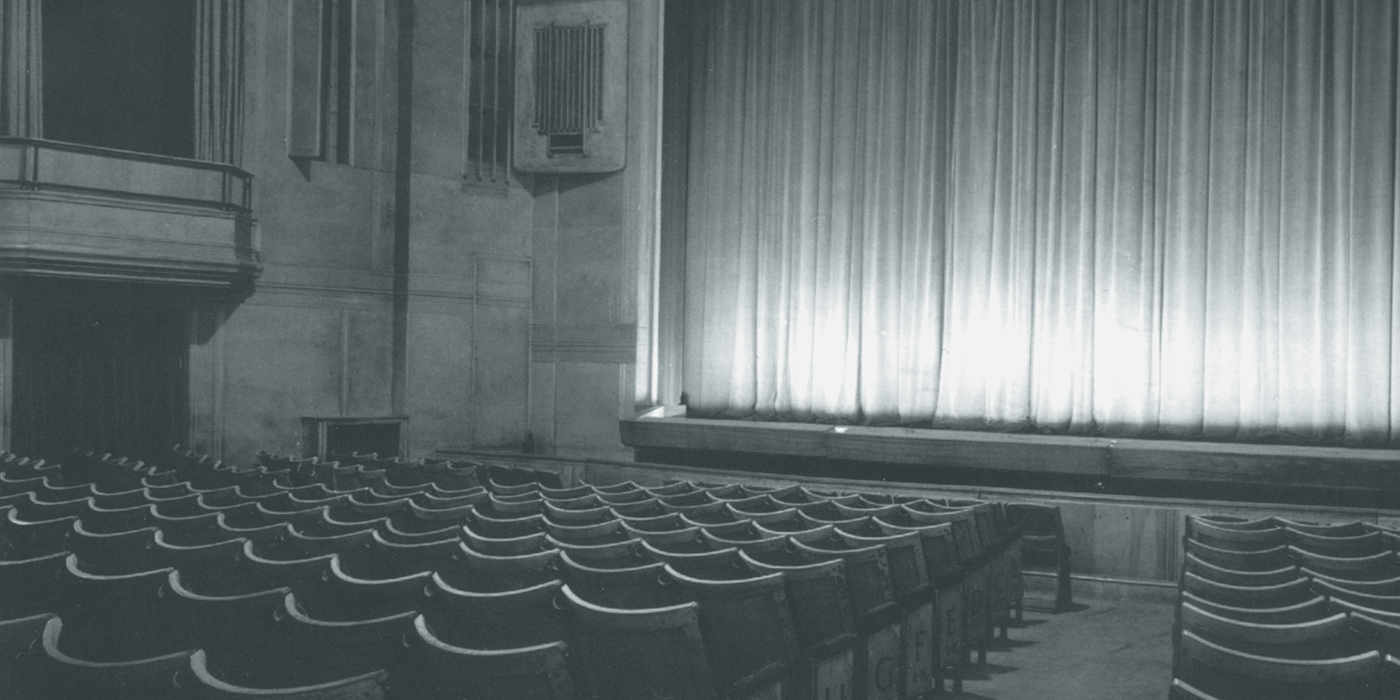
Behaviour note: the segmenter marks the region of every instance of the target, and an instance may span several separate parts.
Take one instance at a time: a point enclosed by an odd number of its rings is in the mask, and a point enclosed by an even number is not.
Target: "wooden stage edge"
[[[831,465],[856,463],[898,465],[908,468],[1014,476],[1061,477],[1083,481],[1188,484],[1209,489],[1231,485],[1294,489],[1322,489],[1337,492],[1400,493],[1400,450],[1013,434],[937,429],[849,426],[684,418],[657,409],[619,423],[622,443],[638,451],[639,460],[655,454],[701,453],[802,458]]]

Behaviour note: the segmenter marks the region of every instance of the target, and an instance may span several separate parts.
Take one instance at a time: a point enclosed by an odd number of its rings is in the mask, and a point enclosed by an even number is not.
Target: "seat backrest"
[[[1287,543],[1288,539],[1283,528],[1275,527],[1264,529],[1243,529],[1221,526],[1207,521],[1196,519],[1190,527],[1190,539],[1221,549],[1246,552],[1263,550]]]
[[[1205,599],[1224,604],[1242,607],[1277,607],[1303,601],[1311,597],[1308,580],[1298,579],[1280,584],[1265,586],[1240,586],[1215,582],[1188,571],[1183,576],[1183,590],[1191,592]]]
[[[307,585],[321,578],[329,567],[334,554],[298,559],[280,560],[267,558],[259,555],[255,549],[256,542],[249,541],[244,543],[244,555],[243,579],[240,583],[242,591],[258,591],[284,587],[288,587],[294,590]]]
[[[347,621],[325,621],[310,617],[298,604],[295,589],[285,597],[283,625],[285,632],[274,646],[279,655],[276,659],[263,659],[266,663],[276,665],[281,673],[280,682],[298,685],[307,685],[329,682],[385,669],[394,677],[403,660],[406,644],[413,634],[413,620],[418,614],[412,611],[378,618]]]
[[[1183,540],[1185,553],[1193,555],[1200,560],[1214,566],[1239,571],[1272,571],[1292,565],[1296,563],[1288,554],[1287,546],[1281,545],[1257,551],[1243,552],[1215,547],[1190,539]]]
[[[655,698],[671,698],[675,700],[712,700],[718,697],[699,625],[697,603],[689,603],[650,609],[621,609],[596,605],[581,598],[567,584],[561,589],[572,613],[574,634],[593,696],[615,700],[651,700]]]
[[[55,612],[58,605],[64,602],[64,591],[61,583],[67,575],[67,563],[70,553],[65,550],[38,557],[23,559],[0,559],[0,620],[16,619],[42,613]]]
[[[393,578],[363,579],[352,575],[343,570],[340,557],[335,555],[319,580],[312,581],[296,591],[303,608],[314,618],[329,621],[339,621],[383,617],[416,610],[426,601],[425,589],[431,581],[431,574],[428,570]]]
[[[503,649],[532,646],[566,640],[568,635],[567,625],[558,599],[562,582],[555,580],[526,588],[495,592],[473,592],[455,588],[444,581],[440,576],[434,575],[426,587],[427,601],[421,611],[432,629],[440,639],[455,646],[479,649]]]
[[[575,593],[594,604],[612,608],[626,609],[663,607],[679,602],[678,593],[671,581],[664,576],[664,563],[649,563],[623,568],[606,568],[581,563],[565,550],[559,557],[562,577]]]
[[[415,632],[402,683],[405,696],[421,700],[455,700],[466,697],[482,700],[574,700],[579,697],[567,658],[569,646],[559,641],[518,648],[486,650],[465,648],[450,644],[438,638],[423,615],[415,619]]]
[[[1301,576],[1299,568],[1295,565],[1286,566],[1278,569],[1263,571],[1238,570],[1209,563],[1201,559],[1196,555],[1188,552],[1183,563],[1184,570],[1219,583],[1246,586],[1255,586],[1274,585],[1294,580]]]
[[[84,522],[80,519],[73,523],[68,542],[69,549],[78,557],[84,569],[93,573],[108,574],[121,574],[148,570],[157,567],[154,553],[156,528],[150,527],[121,532],[107,533],[93,533],[86,529]]]
[[[1206,639],[1189,630],[1181,632],[1178,678],[1209,696],[1242,700],[1275,700],[1280,697],[1295,700],[1320,700],[1324,698],[1377,698],[1380,681],[1381,656],[1374,650],[1347,656],[1305,659],[1280,658],[1247,653]]]
[[[151,554],[153,561],[161,567],[174,568],[180,572],[185,585],[191,589],[207,595],[227,595],[241,592],[239,582],[244,572],[244,544],[247,540],[235,539],[202,545],[187,546],[168,543],[165,531],[156,531]]]
[[[540,532],[512,537],[489,537],[479,533],[470,525],[463,525],[461,529],[461,540],[472,550],[483,554],[505,556],[533,553],[544,550],[545,533]]]
[[[205,649],[216,662],[235,668],[237,658],[246,654],[247,650],[275,635],[276,617],[281,614],[289,588],[278,588],[234,595],[205,595],[188,588],[183,571],[175,570],[167,575],[167,596],[162,602],[167,620],[182,636],[186,648]],[[247,680],[230,676],[226,681]]]
[[[865,546],[858,549],[838,549],[834,547],[808,545],[794,538],[790,543],[807,561],[820,562],[837,556],[845,562],[845,572],[852,607],[857,616],[868,615],[893,603],[894,597],[886,552],[882,545]]]
[[[824,561],[804,563],[777,563],[770,559],[760,559],[746,551],[740,550],[741,560],[753,571],[760,574],[783,573],[799,643],[805,649],[812,649],[839,637],[856,632],[855,619],[846,581],[845,562],[836,556]]]
[[[501,591],[526,588],[559,578],[559,549],[549,549],[529,554],[503,556],[478,553],[461,544],[464,566],[458,571],[439,571],[445,581],[456,588],[475,591]]]
[[[233,684],[224,679],[213,666],[215,661],[211,653],[201,649],[191,654],[188,661],[190,676],[187,684],[196,697],[236,700],[240,698],[251,700],[351,700],[384,700],[389,676],[388,672],[380,670],[310,686],[278,688],[251,688]]]
[[[1336,576],[1358,580],[1369,580],[1396,576],[1398,572],[1396,553],[1388,549],[1368,555],[1346,556],[1332,556],[1320,554],[1289,545],[1289,554],[1306,567]]]
[[[676,552],[661,548],[643,540],[641,546],[643,551],[655,561],[663,562],[688,576],[715,581],[750,577],[750,572],[738,557],[738,549],[734,547],[694,552]]]
[[[372,532],[369,546],[362,550],[356,550],[342,559],[346,571],[362,578],[395,578],[446,567],[463,558],[460,538],[455,537],[432,542],[413,544],[398,544],[387,541],[377,532]]]
[[[1343,655],[1346,650],[1364,651],[1364,644],[1360,637],[1351,633],[1346,613],[1338,613],[1312,620],[1298,622],[1252,621],[1237,620],[1202,609],[1188,602],[1182,602],[1180,612],[1181,629],[1191,631],[1203,638],[1221,643],[1237,650],[1274,655],[1298,656],[1303,655]],[[1319,654],[1324,648],[1329,654]]]
[[[916,532],[893,534],[878,537],[852,535],[837,528],[836,534],[850,547],[861,548],[880,545],[885,549],[889,570],[890,583],[896,597],[903,597],[921,589],[929,583],[928,567],[925,561],[922,537]]]
[[[1181,601],[1219,616],[1241,621],[1272,624],[1301,622],[1320,619],[1329,615],[1329,607],[1326,599],[1320,596],[1314,596],[1302,602],[1276,607],[1252,608],[1226,605],[1210,601],[1189,592],[1182,592]]]
[[[1333,536],[1303,531],[1291,528],[1284,528],[1288,543],[1297,549],[1324,556],[1339,557],[1360,557],[1382,553],[1388,551],[1381,532],[1375,531],[1352,535]]]
[[[698,603],[700,630],[711,655],[710,662],[717,683],[724,689],[771,664],[791,665],[798,656],[799,649],[783,573],[775,573],[740,579],[717,581],[691,577],[668,566],[667,572],[687,596]]]
[[[44,654],[51,669],[48,675],[55,698],[99,698],[115,700],[174,700],[187,697],[177,683],[178,676],[187,666],[192,650],[180,650],[137,658],[130,655],[139,654],[139,650],[129,648],[126,659],[96,660],[82,656],[82,650],[74,651],[74,627],[58,617],[52,617],[46,624],[42,641]]]
[[[65,560],[66,572],[60,585],[63,590],[63,599],[56,611],[67,623],[63,648],[65,652],[88,661],[126,661],[167,654],[183,648],[178,634],[164,618],[162,601],[168,588],[169,575],[174,569],[166,568],[114,575],[95,573],[87,569],[75,554]]]

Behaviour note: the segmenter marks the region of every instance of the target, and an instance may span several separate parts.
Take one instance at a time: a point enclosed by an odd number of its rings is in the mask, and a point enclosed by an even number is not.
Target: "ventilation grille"
[[[535,28],[535,105],[534,126],[539,134],[548,137],[550,154],[583,153],[584,132],[596,129],[603,116],[604,25],[585,24],[573,26],[548,26]]]

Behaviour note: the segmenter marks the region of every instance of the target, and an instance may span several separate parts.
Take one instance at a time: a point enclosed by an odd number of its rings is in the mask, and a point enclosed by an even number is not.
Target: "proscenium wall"
[[[617,419],[632,415],[638,338],[638,269],[653,225],[658,97],[659,3],[631,0],[629,154],[626,170],[608,175],[540,177],[517,173],[505,185],[464,177],[464,0],[413,0],[411,114],[406,331],[401,406],[394,406],[394,303],[399,101],[400,10],[398,0],[358,0],[355,4],[353,143],[349,164],[294,160],[287,156],[289,10],[286,0],[246,0],[244,145],[241,166],[255,175],[254,205],[264,269],[248,298],[201,308],[190,360],[191,444],[232,464],[250,464],[258,450],[302,454],[300,417],[408,414],[410,456],[426,456],[443,447],[521,447],[528,433],[540,453],[630,457],[618,438]]]
[[[191,350],[191,395],[195,447],[246,465],[258,449],[296,454],[302,452],[300,416],[366,416],[394,414],[393,297],[399,82],[399,6],[395,0],[356,1],[352,155],[348,164],[294,160],[287,156],[289,6],[284,0],[247,0],[244,168],[255,174],[254,202],[265,269],[247,300],[204,311],[209,339]],[[529,325],[531,195],[520,183],[493,187],[468,186],[463,177],[462,0],[417,0],[414,5],[412,112],[413,141],[410,189],[407,339],[402,412],[409,414],[410,453],[424,456],[441,445],[518,445],[524,434],[527,388],[525,352]]]

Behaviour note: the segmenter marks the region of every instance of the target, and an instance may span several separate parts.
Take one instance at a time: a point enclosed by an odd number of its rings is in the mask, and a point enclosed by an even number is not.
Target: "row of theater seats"
[[[1174,645],[1174,674],[1170,696],[1178,700],[1226,700],[1268,698],[1400,698],[1400,563],[1397,559],[1400,533],[1362,522],[1327,524],[1298,522],[1277,517],[1251,520],[1220,516],[1188,516]]]
[[[950,671],[958,686],[969,654],[1005,625],[1020,598],[1018,540],[1000,504],[964,500],[678,482],[650,488],[633,484],[563,486],[555,473],[462,463],[371,461],[347,466],[263,455],[259,467],[239,471],[184,452],[154,465],[80,454],[61,467],[9,456],[0,466],[0,673],[11,697],[409,697],[413,698],[918,697],[934,691]]]

